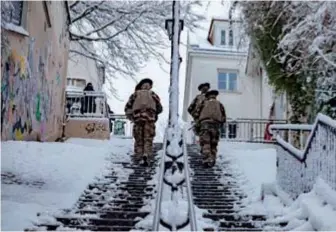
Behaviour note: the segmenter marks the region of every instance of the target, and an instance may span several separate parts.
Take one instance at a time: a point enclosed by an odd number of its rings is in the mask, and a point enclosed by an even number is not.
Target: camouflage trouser
[[[200,127],[201,129],[200,123],[195,123],[194,126],[193,130],[196,136],[200,136]]]
[[[201,123],[200,134],[200,140],[201,152],[204,156],[204,159],[210,159],[214,160],[216,159],[217,151],[217,147],[220,136],[220,132],[219,131],[220,126],[218,123],[214,123],[205,122]]]
[[[144,154],[146,154],[150,156],[152,155],[153,144],[153,140],[155,136],[155,122],[149,121],[142,121],[140,122],[135,122],[134,124],[133,131],[133,135],[135,140],[134,147],[134,152],[136,156],[141,156]]]

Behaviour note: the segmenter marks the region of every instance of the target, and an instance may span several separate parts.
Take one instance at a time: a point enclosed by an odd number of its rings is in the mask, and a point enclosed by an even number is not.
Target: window
[[[233,32],[231,29],[229,32],[229,45],[233,45]]]
[[[10,9],[9,16],[9,22],[15,25],[20,26],[22,25],[22,20],[23,8],[24,2],[22,1],[11,1],[12,7],[12,9]]]
[[[237,91],[237,73],[235,72],[219,72],[218,75],[218,89],[220,90],[233,91]]]
[[[220,43],[221,45],[225,45],[226,43],[226,31],[225,30],[221,30],[221,39]]]

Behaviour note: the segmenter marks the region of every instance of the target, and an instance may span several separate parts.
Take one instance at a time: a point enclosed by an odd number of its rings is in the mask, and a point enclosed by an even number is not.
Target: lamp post
[[[173,10],[173,15],[172,19],[167,19],[165,22],[165,28],[171,42],[171,60],[170,77],[169,100],[169,123],[168,121],[169,126],[173,126],[178,124],[178,110],[179,106],[178,102],[179,94],[179,69],[182,59],[179,54],[179,50],[180,36],[182,30],[184,26],[184,20],[179,19],[180,15],[179,8],[180,6],[178,1],[173,1],[173,5],[172,12]]]

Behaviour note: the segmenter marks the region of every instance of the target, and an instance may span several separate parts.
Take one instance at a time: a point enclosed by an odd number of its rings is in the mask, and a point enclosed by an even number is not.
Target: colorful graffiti
[[[90,134],[97,131],[100,132],[107,131],[107,129],[106,129],[104,124],[98,123],[88,123],[86,127],[85,126],[85,130],[86,130],[88,134]]]
[[[43,137],[45,133],[45,129],[52,107],[52,93],[50,90],[46,74],[49,54],[48,51],[40,51],[44,56],[40,55],[37,63],[37,67],[34,66],[34,49],[35,41],[32,37],[29,42],[27,58],[14,49],[10,50],[8,57],[2,57],[2,73],[1,96],[1,126],[2,134],[12,134],[6,139],[22,140],[34,130],[38,132]]]

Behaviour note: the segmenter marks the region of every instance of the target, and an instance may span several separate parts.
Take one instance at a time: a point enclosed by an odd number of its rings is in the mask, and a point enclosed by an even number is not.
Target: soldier
[[[215,165],[217,152],[217,147],[220,136],[220,128],[222,124],[226,122],[226,115],[224,107],[216,98],[218,95],[218,90],[212,90],[205,93],[205,98],[198,106],[195,112],[195,116],[200,124],[200,138],[201,152],[203,155],[203,164],[206,166],[211,167]]]
[[[140,81],[136,88],[136,91],[130,97],[125,107],[125,111],[127,118],[134,122],[133,135],[135,139],[134,150],[136,160],[140,160],[142,158],[145,164],[149,162],[149,158],[152,158],[152,154],[153,140],[155,136],[155,122],[157,119],[157,115],[162,112],[162,107],[159,96],[151,90],[153,84],[152,80],[147,78]]]
[[[188,113],[193,117],[194,123],[194,131],[197,136],[199,136],[200,129],[200,125],[199,124],[195,118],[195,111],[197,107],[197,105],[201,103],[204,99],[205,97],[205,93],[209,90],[210,86],[210,84],[208,83],[203,83],[198,86],[198,89],[201,93],[197,95],[191,103],[189,107],[188,108]]]

